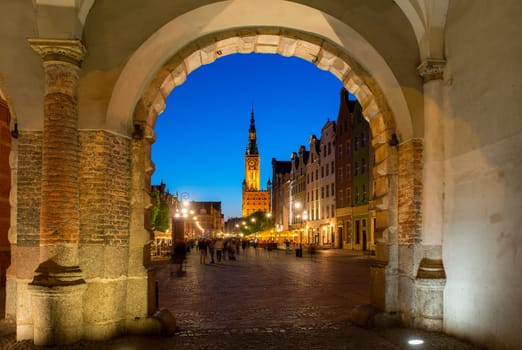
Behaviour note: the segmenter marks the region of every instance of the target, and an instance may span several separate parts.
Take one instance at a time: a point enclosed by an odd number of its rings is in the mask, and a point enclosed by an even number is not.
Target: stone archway
[[[254,29],[237,29],[225,31],[201,37],[180,50],[158,69],[137,104],[134,114],[134,135],[132,165],[132,174],[133,184],[139,184],[132,189],[133,207],[133,216],[148,218],[149,199],[141,195],[147,192],[154,166],[151,160],[151,144],[155,141],[154,127],[157,117],[164,110],[166,97],[178,86],[184,83],[188,75],[200,66],[211,63],[223,56],[238,53],[265,53],[299,57],[314,64],[320,69],[328,71],[341,80],[346,89],[356,96],[362,106],[364,115],[370,123],[373,137],[372,142],[376,154],[374,173],[376,186],[373,208],[377,211],[375,233],[378,263],[372,268],[372,288],[370,297],[374,306],[386,312],[397,312],[400,308],[397,287],[398,274],[393,266],[398,266],[399,262],[398,250],[399,176],[399,142],[393,116],[383,93],[373,78],[338,46],[320,37],[290,29],[261,27]],[[422,142],[410,141],[403,146],[406,162],[413,161],[411,155],[422,156]],[[143,226],[148,227],[146,220],[133,220],[131,234],[143,231]],[[403,174],[403,179],[412,179],[413,173]],[[402,202],[408,203],[413,198],[405,197]],[[410,236],[403,239],[409,242]],[[145,188],[138,186],[145,183]],[[415,194],[420,190],[417,186]]]
[[[413,132],[410,108],[395,76],[382,57],[356,32],[343,23],[317,10],[288,2],[274,1],[292,13],[291,19],[280,18],[274,23],[272,13],[263,13],[264,18],[253,20],[241,17],[239,25],[217,21],[201,32],[199,24],[230,9],[224,1],[194,11],[204,13],[201,19],[192,12],[174,19],[145,41],[125,63],[110,94],[103,126],[86,123],[90,115],[80,115],[81,126],[77,128],[80,140],[79,169],[79,182],[73,186],[79,193],[80,223],[79,227],[78,258],[82,276],[85,280],[85,297],[74,297],[83,300],[83,309],[77,313],[84,330],[74,333],[67,342],[79,339],[106,339],[131,329],[142,331],[152,328],[146,317],[154,308],[153,276],[144,266],[149,253],[144,249],[149,241],[148,224],[150,177],[155,168],[150,159],[150,149],[155,136],[153,130],[155,121],[165,104],[165,97],[195,69],[227,54],[257,52],[300,57],[335,75],[361,102],[365,116],[370,122],[376,154],[376,196],[373,204],[378,210],[376,232],[378,262],[372,270],[372,303],[382,310],[389,312],[399,311],[399,235],[400,149],[404,150],[403,162],[418,161],[418,155],[422,155],[422,143],[411,139]],[[44,326],[50,321],[63,318],[64,312],[60,309],[49,316],[43,312],[35,312],[31,305],[21,303],[16,311],[18,339],[37,339],[36,318]],[[26,288],[34,270],[30,267],[16,278],[17,302],[39,294]],[[50,43],[32,40],[36,49],[45,44],[62,53],[63,46],[83,47],[79,41]],[[236,16],[242,12],[251,2],[236,1],[229,5]],[[404,195],[404,203],[413,202],[413,197],[420,198],[418,187]],[[408,187],[421,167],[402,176]],[[191,22],[191,31],[180,38],[178,28]],[[76,74],[77,66],[71,73],[70,57],[64,57],[62,64],[69,69],[63,72]],[[38,252],[37,240],[19,251]],[[350,43],[358,45],[359,55],[354,57],[347,48]],[[34,220],[34,234],[29,237],[39,239],[40,224]],[[36,187],[26,192],[40,200],[40,189]],[[41,166],[37,164],[32,175],[37,185]],[[42,133],[34,133],[36,147],[42,143]],[[414,217],[423,205],[418,201],[412,211]],[[30,162],[29,152],[24,152],[22,162]],[[334,40],[337,36],[353,38],[353,41]],[[311,21],[302,25],[299,14]],[[411,281],[415,268],[404,278]],[[25,145],[32,146],[33,142],[27,136]],[[408,243],[412,235],[405,234],[404,241]],[[102,300],[98,296],[104,294],[113,296]],[[208,9],[218,7],[217,15]],[[159,47],[165,48],[161,53],[154,52]],[[397,148],[399,140],[408,140]],[[407,295],[413,295],[410,283]],[[50,295],[43,295],[51,302]]]

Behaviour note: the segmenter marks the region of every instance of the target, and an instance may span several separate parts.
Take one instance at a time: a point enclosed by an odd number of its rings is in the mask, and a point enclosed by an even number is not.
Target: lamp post
[[[303,234],[304,228],[303,224],[304,222],[305,224],[308,219],[308,214],[306,210],[303,210],[302,204],[300,202],[296,202],[294,203],[295,215],[295,225],[299,224],[298,230],[299,234],[299,247],[296,251],[296,256],[298,257],[302,257],[302,248]]]
[[[176,207],[173,220],[172,221],[172,244],[173,250],[176,242],[185,242],[185,234],[186,226],[185,228],[186,221],[189,216],[194,214],[194,211],[190,209],[189,196],[188,192],[182,192],[181,195],[177,196],[177,200]]]

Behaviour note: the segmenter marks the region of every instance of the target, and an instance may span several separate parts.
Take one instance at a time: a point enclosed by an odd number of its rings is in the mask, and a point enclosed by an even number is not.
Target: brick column
[[[81,339],[83,331],[83,308],[82,297],[86,286],[78,262],[79,218],[79,177],[78,110],[77,95],[80,65],[86,50],[79,40],[29,39],[30,46],[42,57],[45,76],[44,121],[42,153],[40,232],[40,264],[31,283],[34,332],[34,342],[38,345],[61,344],[71,343]]]
[[[422,257],[418,267],[415,283],[416,289],[416,315],[415,326],[441,332],[443,323],[443,292],[446,280],[442,257],[444,182],[444,141],[443,126],[444,116],[442,111],[443,99],[442,93],[443,89],[443,72],[446,61],[437,59],[427,59],[418,67],[418,71],[424,82],[424,152],[423,185],[423,214],[421,239],[422,251]]]

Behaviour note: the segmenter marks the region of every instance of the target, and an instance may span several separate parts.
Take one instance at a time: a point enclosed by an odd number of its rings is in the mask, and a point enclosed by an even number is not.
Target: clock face
[[[256,164],[257,163],[253,160],[250,160],[248,161],[249,169],[254,169]]]

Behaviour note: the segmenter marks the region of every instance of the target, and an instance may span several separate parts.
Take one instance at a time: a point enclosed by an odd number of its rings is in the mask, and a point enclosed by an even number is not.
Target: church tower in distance
[[[245,217],[259,211],[268,213],[270,210],[270,190],[271,184],[269,179],[267,184],[268,188],[267,190],[261,190],[260,185],[260,157],[257,144],[257,138],[255,125],[254,110],[252,105],[250,124],[248,135],[248,143],[245,154],[245,178],[243,182],[242,197],[242,216]]]

